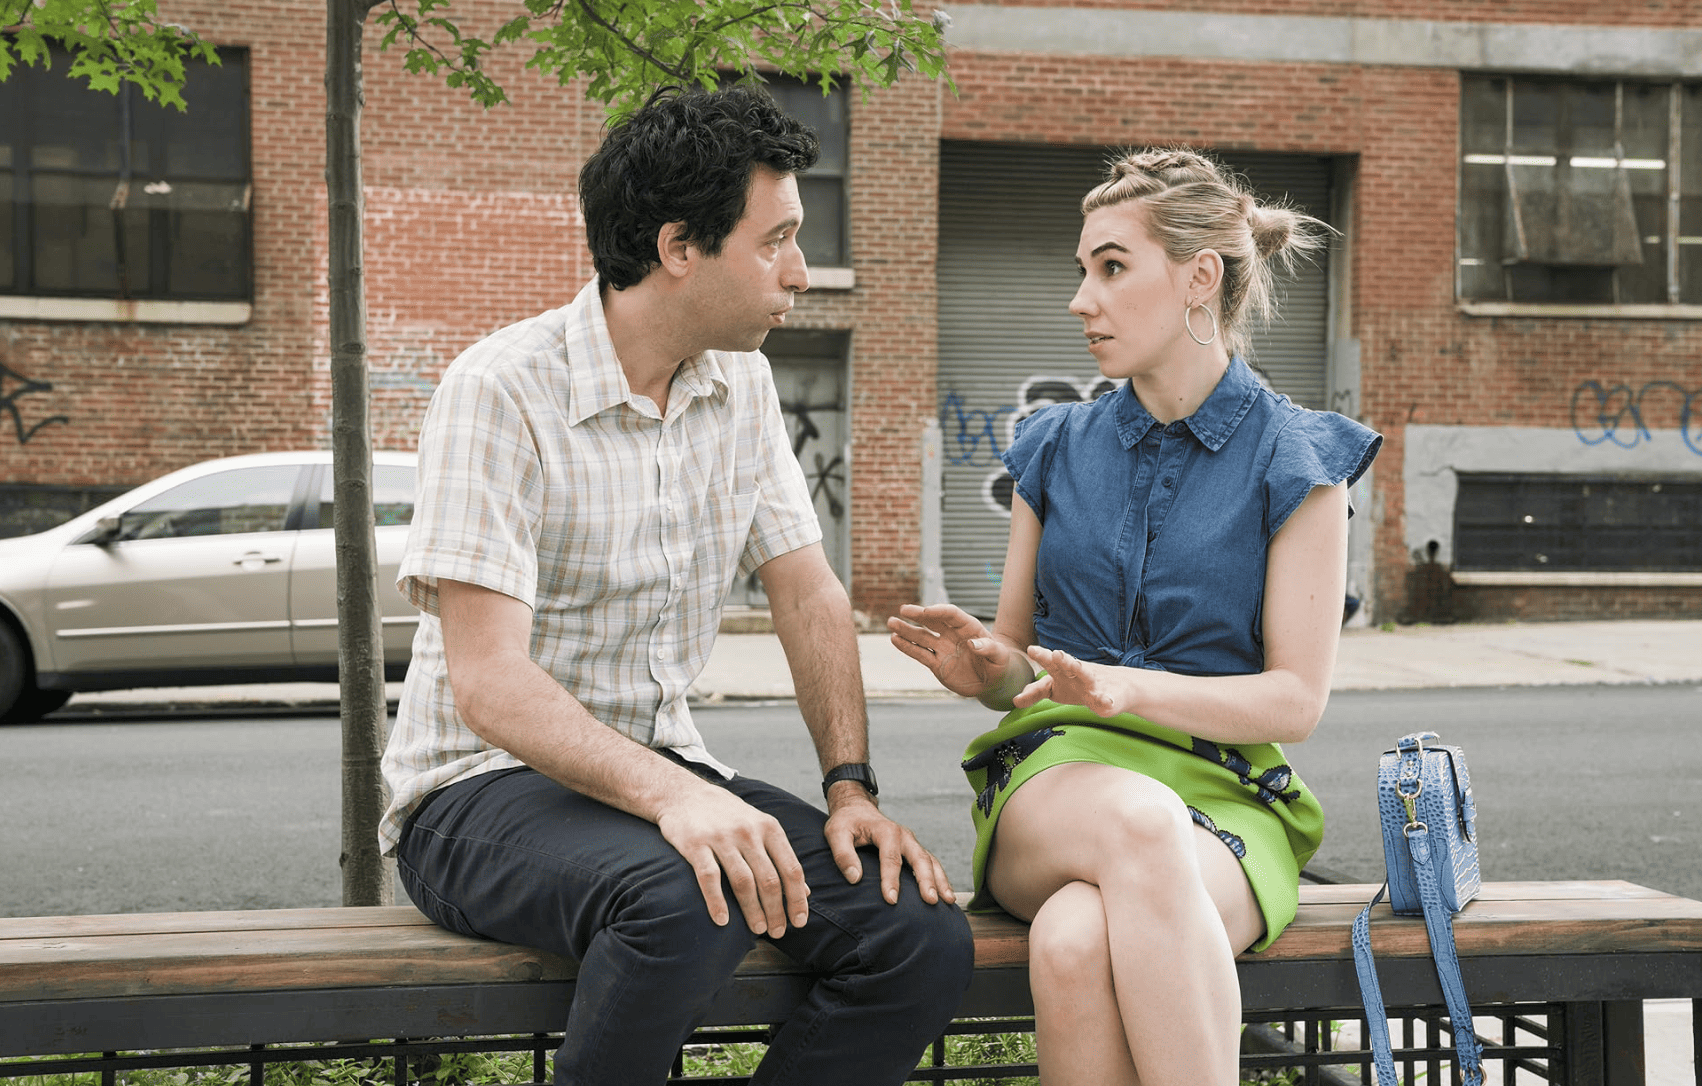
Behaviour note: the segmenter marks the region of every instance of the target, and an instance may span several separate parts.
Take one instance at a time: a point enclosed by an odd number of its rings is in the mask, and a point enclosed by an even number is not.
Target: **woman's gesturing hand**
[[[1084,706],[1100,717],[1109,717],[1132,711],[1132,692],[1128,681],[1130,669],[1082,661],[1063,651],[1031,646],[1027,651],[1028,659],[1046,673],[1016,695],[1012,704],[1025,708],[1043,699]]]
[[[906,604],[887,623],[894,646],[929,669],[946,689],[965,697],[978,697],[1002,683],[1013,658],[1020,660],[1020,656],[990,633],[981,621],[954,605],[947,604],[926,606]]]

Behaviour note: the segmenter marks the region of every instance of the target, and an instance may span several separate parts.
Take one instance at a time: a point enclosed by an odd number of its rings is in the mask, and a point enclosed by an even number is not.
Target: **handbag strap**
[[[1406,827],[1405,835],[1414,863],[1430,946],[1449,1014],[1459,1070],[1464,1086],[1478,1086],[1482,1083],[1481,1046],[1477,1039],[1457,957],[1450,916],[1443,904],[1436,872],[1432,865],[1427,826],[1422,822],[1415,822]],[[1367,1027],[1375,1061],[1379,1086],[1394,1086],[1396,1080],[1385,1006],[1373,960],[1369,931],[1370,909],[1381,901],[1387,889],[1387,882],[1355,919],[1352,928],[1352,943]]]

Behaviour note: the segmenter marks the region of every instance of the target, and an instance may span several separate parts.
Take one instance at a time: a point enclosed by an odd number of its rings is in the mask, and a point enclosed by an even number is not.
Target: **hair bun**
[[[1287,208],[1260,206],[1250,196],[1246,199],[1249,206],[1247,219],[1256,251],[1261,258],[1269,258],[1285,249],[1295,234],[1298,224],[1296,214]]]

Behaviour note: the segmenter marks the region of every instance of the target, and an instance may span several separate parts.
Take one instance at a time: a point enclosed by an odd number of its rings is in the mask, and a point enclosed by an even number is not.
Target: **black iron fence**
[[[184,1086],[214,1081],[239,1086],[244,1068],[249,1086],[278,1086],[267,1070],[293,1064],[321,1066],[342,1060],[367,1065],[336,1080],[376,1086],[447,1086],[490,1078],[469,1076],[450,1059],[469,1052],[509,1056],[503,1081],[549,1083],[549,1055],[561,1044],[560,1034],[444,1039],[397,1039],[352,1043],[255,1045],[250,1047],[117,1053],[0,1061],[0,1079],[30,1078],[32,1086],[116,1086],[139,1081]],[[1243,1037],[1243,1079],[1287,1086],[1336,1086],[1372,1082],[1372,1056],[1363,1045],[1363,1017],[1356,1007],[1293,1015],[1293,1011],[1250,1016]],[[1588,1004],[1480,1005],[1475,1023],[1484,1051],[1486,1086],[1567,1081],[1568,1046],[1592,1043]],[[1032,1018],[962,1019],[934,1043],[909,1081],[917,1083],[1037,1081]],[[1449,1024],[1441,1007],[1391,1009],[1391,1031],[1400,1086],[1459,1084]],[[705,1054],[743,1049],[746,1065],[753,1065],[769,1035],[763,1027],[700,1030],[676,1059],[672,1084],[715,1083],[724,1086],[748,1081],[748,1074],[705,1072]],[[190,1071],[224,1069],[210,1078],[186,1073],[153,1079],[135,1074],[151,1070]],[[285,1076],[290,1082],[328,1082],[324,1075]]]

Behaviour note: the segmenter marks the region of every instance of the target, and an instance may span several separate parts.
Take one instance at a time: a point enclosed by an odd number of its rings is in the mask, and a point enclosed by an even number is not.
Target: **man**
[[[736,87],[715,93],[664,91],[614,127],[580,173],[580,195],[597,276],[570,305],[502,330],[467,351],[447,371],[422,424],[418,503],[399,582],[423,615],[384,768],[394,798],[380,832],[415,903],[445,928],[572,955],[582,966],[555,1068],[556,1083],[656,1083],[758,935],[821,974],[801,1008],[778,1029],[753,1083],[900,1083],[951,1017],[972,970],[973,945],[940,864],[877,807],[849,599],[825,560],[819,526],[759,347],[809,281],[796,236],[804,218],[794,175],[816,161],[816,138],[755,89]],[[684,697],[705,663],[732,579],[754,569],[763,582],[821,766],[829,814],[775,787],[735,775],[707,752]]]

